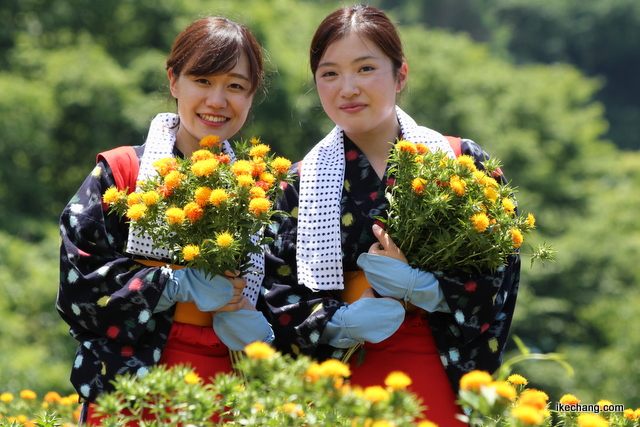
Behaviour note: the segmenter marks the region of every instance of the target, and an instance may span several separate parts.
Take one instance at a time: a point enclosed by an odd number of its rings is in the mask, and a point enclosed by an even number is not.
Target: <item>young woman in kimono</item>
[[[261,277],[239,277],[235,271],[223,276],[207,277],[205,272],[190,268],[175,269],[168,265],[169,254],[163,249],[155,249],[148,237],[130,232],[128,223],[102,203],[103,192],[113,186],[135,188],[135,182],[155,173],[152,164],[158,159],[168,157],[188,157],[199,148],[199,142],[204,136],[215,135],[219,137],[227,154],[234,155],[228,142],[244,125],[255,94],[263,81],[263,61],[261,48],[249,30],[242,25],[221,17],[209,17],[192,22],[176,39],[166,63],[171,94],[176,100],[177,114],[163,113],[153,118],[145,145],[119,148],[98,155],[97,165],[62,212],[60,224],[62,242],[57,310],[70,327],[70,333],[79,343],[71,374],[71,381],[85,404],[81,422],[98,423],[90,415],[94,412],[92,403],[99,394],[112,390],[110,382],[117,374],[132,373],[142,376],[154,365],[190,364],[205,381],[217,373],[233,371],[228,350],[242,350],[245,345],[258,340],[271,341],[274,334],[262,314],[254,308]]]
[[[414,270],[375,219],[386,214],[385,188],[394,180],[388,173],[388,158],[392,142],[398,138],[427,144],[431,150],[442,150],[454,156],[451,146],[440,133],[416,124],[412,118],[396,106],[396,96],[405,86],[409,72],[396,28],[380,10],[362,5],[342,8],[329,15],[320,25],[311,41],[310,64],[323,109],[337,126],[297,164],[293,165],[294,181],[286,187],[278,207],[292,215],[280,218],[267,234],[274,238],[266,257],[266,275],[258,307],[266,313],[276,334],[276,347],[286,353],[310,355],[319,359],[343,357],[348,348],[363,345],[349,360],[352,375],[351,384],[360,386],[381,385],[391,371],[403,371],[413,380],[410,389],[424,401],[426,418],[441,426],[463,425],[454,416],[462,411],[455,403],[459,379],[466,372],[477,369],[493,372],[500,364],[514,308],[519,278],[519,258],[514,256],[496,273],[472,275],[461,272],[431,272]],[[488,156],[476,143],[464,138],[461,144],[462,153],[473,156],[479,169]]]

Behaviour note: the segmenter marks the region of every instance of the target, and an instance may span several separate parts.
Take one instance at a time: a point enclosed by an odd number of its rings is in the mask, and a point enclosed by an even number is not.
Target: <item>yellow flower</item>
[[[229,198],[229,196],[225,189],[217,189],[213,190],[212,190],[210,194],[209,201],[213,206],[218,207]]]
[[[63,397],[61,398],[59,402],[62,406],[68,406],[73,405],[78,403],[78,397],[75,395],[69,395],[71,396]]]
[[[128,209],[126,213],[126,217],[130,219],[135,221],[139,220],[144,217],[147,210],[146,206],[141,204],[137,204],[132,206]]]
[[[253,172],[253,165],[247,160],[238,160],[232,164],[230,170],[236,175],[251,175]]]
[[[258,197],[250,200],[248,210],[253,213],[256,217],[269,211],[271,204],[268,199],[262,197]]]
[[[625,409],[623,413],[624,417],[629,419],[634,420],[638,418],[638,414],[632,409]]]
[[[419,178],[414,178],[412,182],[412,188],[415,193],[420,194],[425,191],[425,186],[427,183],[426,179],[421,178],[417,177]]]
[[[218,246],[223,247],[227,247],[231,245],[233,243],[234,239],[232,235],[230,233],[226,232],[221,232],[216,238],[216,242]]]
[[[156,170],[161,176],[165,176],[171,172],[177,170],[178,166],[176,159],[172,157],[167,158],[163,158],[158,160],[153,163],[153,165]]]
[[[403,389],[410,385],[412,381],[409,376],[402,372],[398,371],[393,371],[386,377],[385,381],[385,385],[395,390]]]
[[[45,395],[44,400],[46,402],[58,402],[61,400],[61,396],[56,392],[50,391]]]
[[[200,250],[199,246],[195,245],[187,245],[183,247],[182,251],[183,257],[185,261],[191,261],[195,259],[199,254]]]
[[[170,172],[165,176],[165,183],[166,187],[170,189],[174,189],[179,186],[181,182],[185,177],[185,176],[178,171],[174,171]]]
[[[271,166],[273,170],[280,174],[283,174],[288,172],[291,166],[291,161],[285,158],[281,157],[277,157],[272,161]]]
[[[194,202],[189,202],[184,208],[185,215],[191,223],[195,222],[201,218],[204,212],[202,208],[198,203]]]
[[[526,385],[528,384],[528,380],[524,377],[518,374],[511,374],[506,380],[515,385]]]
[[[394,427],[395,425],[389,421],[387,420],[375,420],[371,426],[372,427]]]
[[[276,180],[272,173],[266,172],[260,173],[259,180],[264,182],[269,186],[273,185],[273,184]]]
[[[537,409],[542,410],[546,408],[547,403],[548,399],[548,395],[542,391],[534,389],[528,389],[523,392],[520,396],[519,400],[519,404],[533,407]]]
[[[261,173],[265,171],[267,167],[266,163],[262,159],[256,158],[252,163],[253,168],[252,175],[255,177],[259,177]]]
[[[418,150],[418,149],[414,143],[404,140],[402,140],[397,143],[395,148],[399,151],[403,151],[409,154],[416,154]]]
[[[255,136],[249,140],[252,145],[256,145],[260,143],[261,141],[259,137],[255,137]]]
[[[483,212],[475,214],[471,217],[471,221],[474,227],[477,231],[481,233],[485,231],[488,227],[490,223],[490,221],[487,215]]]
[[[201,160],[193,164],[191,167],[192,172],[197,176],[204,177],[202,176],[207,176],[211,175],[215,171],[219,164],[218,160],[214,158],[209,158],[211,159]]]
[[[195,201],[201,206],[206,206],[209,202],[212,190],[210,188],[206,187],[200,187],[195,190],[194,195]]]
[[[307,371],[306,371],[304,376],[312,381],[316,381],[318,378],[322,376],[322,369],[320,365],[320,364],[314,362],[308,366]]]
[[[493,378],[488,372],[484,371],[474,370],[462,376],[460,380],[460,389],[465,390],[472,390],[479,391],[481,386],[485,386],[493,382]]]
[[[522,235],[521,231],[515,228],[513,228],[509,230],[510,235],[511,234],[514,244],[514,248],[519,248],[522,244],[524,240],[524,236]]]
[[[483,191],[485,195],[491,202],[495,202],[498,198],[499,197],[499,193],[495,187],[489,186],[485,186],[487,187],[484,187]]]
[[[364,399],[373,402],[379,402],[388,400],[390,396],[389,392],[380,386],[369,386],[364,389],[364,393],[363,395]]]
[[[266,193],[264,189],[260,187],[255,186],[250,189],[250,195],[252,198],[259,197],[266,198]]]
[[[201,147],[205,147],[212,148],[218,145],[221,141],[219,137],[215,135],[208,135],[210,136],[206,136],[200,140],[200,143],[199,143]]]
[[[257,359],[267,359],[275,355],[275,350],[267,344],[261,341],[257,341],[250,344],[245,347],[245,352],[247,356]]]
[[[507,198],[503,198],[502,203],[502,205],[505,211],[511,215],[515,214],[515,204],[512,199]]]
[[[610,401],[606,400],[600,400],[595,404],[599,406],[600,410],[604,410],[606,407],[610,407],[614,404]]]
[[[31,400],[36,399],[37,396],[36,393],[30,390],[27,389],[20,392],[20,397],[27,400]]]
[[[430,151],[429,147],[426,144],[422,143],[418,143],[414,144],[418,153],[422,155],[423,154],[429,153]]]
[[[148,191],[142,194],[142,201],[147,205],[152,205],[156,203],[160,199],[160,195],[155,191]]]
[[[578,416],[578,427],[605,427],[609,426],[609,422],[605,419],[598,415],[593,413],[583,413]]]
[[[134,206],[132,205],[143,203],[142,195],[143,194],[135,192],[131,192],[127,197],[127,205],[130,206]]]
[[[190,372],[185,375],[184,380],[187,384],[195,384],[199,382],[200,381],[200,377],[194,372]]]
[[[263,157],[270,151],[270,147],[268,145],[262,144],[256,144],[250,149],[249,154],[249,156],[254,157]]]
[[[539,410],[534,407],[526,405],[518,405],[512,409],[511,414],[514,418],[517,418],[528,424],[535,425],[541,425],[544,421],[544,414]]]
[[[351,374],[349,366],[337,360],[333,359],[328,359],[320,364],[320,371],[322,376],[344,377],[348,378]]]
[[[243,187],[251,187],[255,182],[251,175],[247,174],[241,174],[243,175],[238,175],[236,179],[238,184],[239,185]]]
[[[575,395],[569,394],[565,394],[560,398],[559,403],[563,405],[575,405],[581,403],[581,400],[576,397]]]
[[[508,400],[508,401],[512,401],[516,399],[517,395],[517,391],[509,382],[505,381],[498,381],[490,384],[489,387],[495,389],[496,393],[500,396]]]
[[[527,218],[527,226],[530,228],[534,228],[535,226],[535,221],[536,221],[534,216],[532,213],[528,213]]]
[[[120,197],[124,195],[124,192],[119,191],[116,187],[111,187],[105,191],[102,198],[103,202],[103,203],[108,204],[116,203]]]
[[[180,224],[184,221],[185,217],[185,212],[181,209],[177,207],[170,207],[165,213],[165,215],[170,225],[171,224]]]
[[[196,163],[203,160],[206,160],[214,158],[214,154],[210,151],[205,149],[201,149],[201,150],[194,151],[191,156],[191,162]]]
[[[458,157],[457,156],[457,161],[461,164],[467,167],[470,171],[474,171],[477,170],[475,163],[475,161],[473,157],[468,155],[462,155]]]
[[[426,420],[419,422],[417,427],[438,427],[438,425],[430,421]]]
[[[456,175],[454,175],[450,178],[449,183],[450,187],[460,196],[463,196],[466,192],[466,183],[463,179]]]
[[[0,401],[5,402],[9,402],[13,400],[14,398],[14,396],[10,393],[6,392],[1,394],[0,395]]]

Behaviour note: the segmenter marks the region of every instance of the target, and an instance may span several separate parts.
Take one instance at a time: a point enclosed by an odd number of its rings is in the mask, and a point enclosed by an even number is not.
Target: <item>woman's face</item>
[[[317,69],[315,77],[320,100],[327,115],[356,143],[379,135],[386,135],[398,128],[395,110],[396,95],[406,84],[407,70],[405,63],[395,74],[391,61],[375,43],[354,33],[350,34],[330,44],[322,56]]]
[[[204,137],[210,135],[217,135],[222,141],[234,136],[245,123],[253,98],[249,76],[249,64],[246,54],[242,53],[238,62],[234,68],[227,73],[218,75],[197,76],[182,74],[177,76],[169,69],[168,74],[172,96],[177,99],[180,127],[177,133],[177,146],[183,153],[188,155],[193,151],[199,149],[199,141]]]

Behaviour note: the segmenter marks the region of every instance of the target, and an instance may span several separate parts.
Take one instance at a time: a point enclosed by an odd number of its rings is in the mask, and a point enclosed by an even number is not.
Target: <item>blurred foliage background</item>
[[[573,377],[551,362],[525,362],[515,369],[556,400],[565,393],[574,393],[586,404],[605,399],[634,408],[640,405],[640,327],[640,228],[639,224],[640,144],[640,2],[634,0],[370,0],[370,4],[383,8],[399,24],[409,62],[410,80],[399,104],[422,124],[444,133],[472,138],[500,160],[516,188],[521,209],[536,214],[539,230],[531,243],[551,242],[558,252],[555,264],[529,266],[525,258],[520,296],[513,331],[535,352],[562,352],[575,370]],[[325,15],[345,3],[336,1],[286,0],[106,0],[0,0],[0,361],[0,392],[29,388],[43,395],[47,390],[72,393],[68,378],[76,345],[54,309],[58,269],[58,214],[93,167],[96,153],[120,145],[142,144],[152,116],[175,109],[169,97],[164,61],[174,37],[192,20],[207,15],[223,15],[249,25],[268,53],[269,84],[266,95],[258,96],[250,122],[243,130],[243,137],[259,136],[280,154],[297,161],[333,126],[320,107],[308,67],[308,47],[312,33]]]

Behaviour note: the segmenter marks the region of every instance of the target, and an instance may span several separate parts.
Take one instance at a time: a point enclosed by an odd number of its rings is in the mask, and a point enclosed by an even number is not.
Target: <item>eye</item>
[[[364,66],[360,68],[361,73],[362,72],[367,72],[374,71],[375,69],[374,67],[370,66]]]
[[[244,90],[245,88],[245,87],[238,83],[233,83],[229,85],[229,88],[237,90]]]
[[[337,76],[337,73],[334,71],[327,71],[323,73],[322,72],[321,77],[332,77]]]
[[[205,78],[195,78],[194,81],[195,82],[199,84],[201,84],[205,85],[209,84],[209,81]]]

